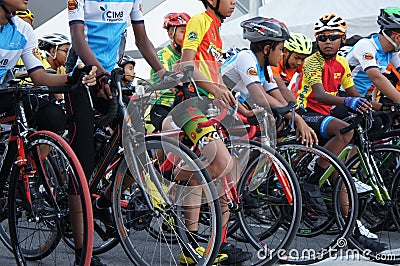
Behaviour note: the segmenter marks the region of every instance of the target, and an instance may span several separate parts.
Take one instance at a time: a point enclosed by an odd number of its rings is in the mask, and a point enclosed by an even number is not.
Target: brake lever
[[[237,92],[235,96],[236,105],[235,108],[233,108],[232,112],[233,110],[232,116],[233,116],[235,120],[239,120],[239,119],[237,115],[239,103],[240,92]]]
[[[295,130],[295,125],[294,121],[296,112],[295,114],[295,108],[293,107],[291,111],[291,114],[290,127],[291,128],[290,132],[294,132]]]

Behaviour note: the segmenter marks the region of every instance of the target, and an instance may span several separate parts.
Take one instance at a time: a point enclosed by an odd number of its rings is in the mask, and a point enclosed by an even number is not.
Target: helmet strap
[[[394,40],[387,35],[383,29],[382,33],[385,38],[394,46],[394,52],[398,52],[400,49],[400,45],[397,45]]]
[[[270,52],[274,43],[273,41],[270,45],[269,43],[270,48],[267,53],[264,54],[264,76],[267,82],[270,82],[271,81],[270,78],[267,67],[268,66],[270,65],[269,60],[269,58]],[[262,49],[264,49],[265,45],[264,47]],[[265,52],[263,50],[261,51]]]
[[[288,50],[288,56],[284,58],[284,65],[286,69],[289,69],[290,67],[288,63],[288,61],[293,52]]]
[[[206,2],[209,7],[213,10],[216,15],[220,17],[221,23],[223,23],[226,17],[221,14],[219,10],[220,2],[220,0],[217,0],[217,4],[216,7],[213,7],[207,0]]]
[[[10,24],[10,25],[14,25],[14,24],[11,18],[15,15],[5,6],[5,5],[3,1],[0,1],[0,5],[3,10],[4,10],[6,18]]]

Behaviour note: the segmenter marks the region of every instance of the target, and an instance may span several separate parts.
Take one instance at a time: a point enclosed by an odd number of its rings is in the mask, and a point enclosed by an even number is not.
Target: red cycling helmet
[[[169,27],[186,26],[190,18],[190,16],[186,13],[182,12],[184,13],[168,13],[164,18],[164,22],[163,27],[164,29],[168,29]]]

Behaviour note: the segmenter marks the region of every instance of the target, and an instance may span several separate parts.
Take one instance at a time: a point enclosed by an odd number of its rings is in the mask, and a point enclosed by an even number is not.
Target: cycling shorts
[[[195,145],[199,143],[203,147],[210,142],[218,138],[217,132],[214,126],[212,126],[201,128],[197,127],[199,122],[205,122],[209,120],[204,113],[207,109],[207,105],[212,101],[206,96],[202,96],[203,100],[200,99],[196,93],[194,88],[191,86],[181,88],[177,93],[174,102],[174,107],[171,113],[173,120],[186,134],[189,138]]]
[[[323,139],[327,140],[331,138],[330,137],[327,132],[327,129],[328,125],[334,118],[335,117],[321,114],[308,110],[307,112],[302,115],[302,117],[307,124],[316,132],[319,139]]]

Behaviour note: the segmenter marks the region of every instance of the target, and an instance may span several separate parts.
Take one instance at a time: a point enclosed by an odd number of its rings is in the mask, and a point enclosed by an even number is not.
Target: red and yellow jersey
[[[345,89],[347,89],[354,85],[354,84],[348,62],[344,57],[338,55],[334,58],[325,60],[319,51],[318,51],[306,59],[303,68],[303,72],[298,84],[297,83],[298,89],[297,103],[300,108],[308,108],[318,113],[326,115],[330,115],[331,106],[317,101],[311,87],[316,84],[322,84],[326,93],[328,94],[337,95],[340,85]]]
[[[296,73],[300,73],[302,70],[302,66],[300,66],[297,68],[286,68],[284,63],[285,59],[283,56],[282,56],[278,64],[278,66],[274,67],[275,66],[271,66],[271,68],[273,72],[273,76],[277,76],[281,77],[284,82],[288,84],[289,84],[295,74]]]
[[[196,51],[195,62],[197,68],[206,76],[208,80],[212,81],[217,85],[219,82],[219,68],[221,65],[223,57],[222,52],[222,41],[220,35],[221,22],[212,12],[207,11],[203,13],[195,15],[190,19],[186,28],[183,46],[183,50],[187,49]]]

